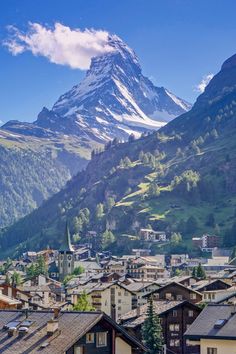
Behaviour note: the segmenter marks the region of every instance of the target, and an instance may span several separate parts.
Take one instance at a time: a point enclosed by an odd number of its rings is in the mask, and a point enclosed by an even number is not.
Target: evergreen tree
[[[206,278],[206,274],[205,271],[202,266],[201,263],[199,263],[196,270],[196,275],[198,279],[204,279]]]
[[[197,271],[196,267],[193,267],[192,273],[192,277],[196,278],[197,276]]]
[[[143,340],[148,349],[148,353],[151,354],[157,354],[162,353],[163,343],[162,329],[158,315],[156,314],[154,310],[153,301],[152,296],[149,300],[147,313],[147,317],[144,322],[142,332]]]
[[[141,150],[139,154],[139,160],[142,161],[143,160],[144,152]]]
[[[135,136],[132,132],[129,136],[128,140],[129,142],[133,142],[135,140]]]
[[[205,222],[206,226],[208,226],[214,228],[216,225],[215,218],[213,213],[210,213],[207,218],[206,223]]]
[[[124,168],[124,162],[122,158],[119,163],[119,167],[122,168]]]
[[[186,231],[188,234],[195,233],[198,228],[198,221],[195,216],[190,216],[186,223]]]
[[[131,161],[128,156],[126,156],[123,161],[124,165],[124,167],[128,168],[129,166],[130,168],[131,162]]]
[[[97,219],[101,219],[103,217],[104,213],[104,207],[102,203],[98,203],[100,204],[97,204],[96,209],[96,217]]]
[[[106,202],[107,206],[108,211],[110,211],[115,204],[115,201],[113,197],[108,197],[107,200],[107,204]]]
[[[41,255],[40,255],[36,264],[36,271],[37,275],[41,275],[40,274],[46,275],[47,273],[47,267],[44,257]]]
[[[113,233],[109,230],[106,230],[102,235],[102,248],[106,248],[112,243],[115,241],[115,237]]]
[[[148,192],[148,196],[152,197],[156,197],[160,195],[160,190],[156,182],[153,182],[149,184]]]

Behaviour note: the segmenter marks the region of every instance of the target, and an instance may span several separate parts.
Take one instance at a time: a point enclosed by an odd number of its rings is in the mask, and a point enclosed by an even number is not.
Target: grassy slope
[[[236,143],[235,139],[236,125],[236,92],[235,85],[226,89],[219,84],[223,81],[225,86],[236,77],[235,68],[234,72],[218,74],[190,112],[181,116],[156,133],[132,142],[120,144],[96,156],[89,164],[85,172],[79,174],[68,183],[66,187],[38,209],[5,231],[0,239],[1,253],[6,254],[6,249],[12,248],[12,252],[20,252],[28,248],[40,248],[49,245],[58,247],[64,228],[64,223],[67,218],[72,223],[73,218],[79,215],[79,211],[85,207],[90,209],[91,215],[88,227],[102,233],[106,227],[113,230],[118,239],[123,234],[135,235],[139,227],[147,226],[150,222],[155,228],[164,228],[171,231],[178,230],[178,224],[182,218],[185,222],[189,216],[197,216],[199,224],[195,234],[200,234],[206,231],[216,231],[205,226],[207,215],[213,212],[221,233],[233,224],[236,204],[236,189],[235,185],[236,171]],[[195,199],[186,193],[182,194],[172,187],[171,181],[177,176],[190,169],[198,172],[200,176],[200,183],[208,183],[208,189]],[[166,155],[160,161],[162,171],[161,175],[159,167],[153,168],[139,160],[140,151],[154,153],[157,149]],[[98,203],[106,204],[108,196],[113,196],[116,203],[111,210],[105,209],[105,216],[102,221],[97,222],[95,215],[95,210]],[[160,195],[154,198],[146,197],[149,185],[154,179],[159,186]],[[131,164],[126,168],[119,167],[120,160],[127,156],[131,159]],[[204,138],[204,143],[198,143],[200,150],[196,151],[193,146],[200,137]],[[87,234],[85,227],[80,236]],[[183,154],[178,154],[176,149],[181,149]],[[211,185],[215,190],[210,193]],[[207,197],[212,194],[212,201]],[[191,235],[183,235],[185,239]],[[186,244],[190,245],[187,239]]]

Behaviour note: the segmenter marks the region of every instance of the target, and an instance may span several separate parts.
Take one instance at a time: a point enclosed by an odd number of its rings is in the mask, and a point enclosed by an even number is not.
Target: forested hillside
[[[29,213],[40,205],[45,200],[60,190],[70,178],[85,167],[90,157],[90,152],[88,148],[86,151],[75,137],[71,137],[69,141],[64,138],[58,137],[51,140],[45,138],[27,137],[20,134],[13,134],[4,130],[0,130],[0,204],[1,208],[0,213],[0,228],[12,223],[21,217]]]
[[[208,231],[222,235],[222,242],[227,246],[233,245],[234,239],[236,200],[236,188],[234,183],[236,176],[236,68],[235,57],[232,57],[229,64],[224,64],[220,73],[215,76],[198,100],[191,111],[180,116],[159,131],[135,140],[132,135],[127,143],[119,143],[116,139],[107,145],[103,153],[95,153],[85,172],[81,172],[71,180],[63,190],[46,202],[38,209],[5,231],[2,235],[0,241],[2,253],[6,254],[6,250],[10,247],[16,252],[31,248],[39,249],[48,245],[56,248],[60,243],[65,221],[69,220],[70,228],[75,240],[81,239],[86,241],[87,230],[96,230],[101,236],[101,247],[106,248],[112,247],[117,253],[129,251],[131,247],[140,246],[140,242],[137,238],[139,227],[151,227],[171,233],[175,231],[175,237],[170,246],[174,250],[184,251],[190,247],[189,239]]]

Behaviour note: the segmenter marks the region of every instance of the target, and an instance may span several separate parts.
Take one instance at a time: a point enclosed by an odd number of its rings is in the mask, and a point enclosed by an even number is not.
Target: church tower
[[[68,275],[72,274],[74,270],[74,250],[71,244],[70,234],[67,222],[66,224],[64,238],[63,242],[59,250],[58,261],[59,276],[59,280],[62,281]]]

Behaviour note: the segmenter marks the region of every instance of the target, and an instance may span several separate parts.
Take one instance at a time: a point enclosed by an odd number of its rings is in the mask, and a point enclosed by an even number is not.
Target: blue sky
[[[206,74],[218,72],[224,60],[236,52],[236,23],[235,19],[236,7],[236,0],[103,0],[1,0],[0,5],[0,42],[4,41],[9,36],[6,26],[13,25],[21,30],[26,31],[28,27],[28,22],[39,23],[45,26],[53,26],[56,21],[68,27],[83,29],[88,28],[101,29],[119,35],[138,55],[145,75],[152,78],[156,85],[164,86],[179,96],[193,102],[199,94],[195,88]],[[0,45],[0,120],[5,121],[12,119],[31,121],[35,120],[43,106],[51,107],[58,97],[80,81],[84,74],[81,70],[51,63],[45,58],[41,56],[34,56],[28,51],[14,57],[5,46]]]

